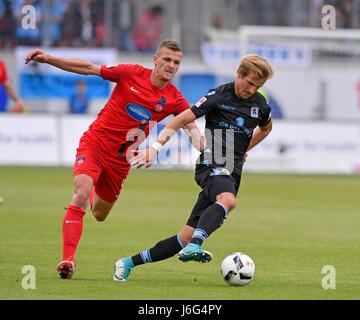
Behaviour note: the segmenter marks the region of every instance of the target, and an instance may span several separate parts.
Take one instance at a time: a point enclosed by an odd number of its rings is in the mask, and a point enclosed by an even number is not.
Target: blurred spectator
[[[121,51],[125,51],[130,52],[134,51],[134,46],[131,35],[134,26],[135,16],[135,10],[133,1],[129,0],[118,0],[114,2],[113,27],[114,25],[115,43],[116,47]]]
[[[4,63],[0,58],[0,112],[4,112],[8,111],[7,108],[7,104],[8,96],[12,99],[13,99],[15,103],[9,110],[11,112],[23,112],[25,109],[25,105],[23,101],[16,93],[9,81],[6,68]]]
[[[79,9],[77,3],[73,1],[71,1],[68,5],[65,12],[64,11],[64,16],[62,24],[62,33],[61,46],[73,46],[75,42],[75,39],[79,37],[79,33],[80,27],[79,29],[80,15]]]
[[[68,5],[67,9],[64,15],[63,24],[62,26],[63,36],[61,43],[64,46],[90,46],[95,45],[95,41],[96,13],[98,2],[89,0],[78,0],[76,1],[72,0]]]
[[[137,23],[133,32],[133,39],[135,47],[135,50],[142,52],[154,52],[160,40],[162,34],[163,28],[163,8],[159,5],[155,5],[141,14],[138,18]]]
[[[80,8],[80,12],[81,22],[80,26],[81,34],[80,32],[81,45],[92,46],[93,42],[95,31],[94,32],[96,22],[95,19],[95,14],[94,6],[92,6],[98,4],[95,2],[92,3],[91,0],[80,0],[79,2]]]
[[[96,22],[95,31],[95,46],[100,47],[104,46],[106,34],[106,29],[104,21],[104,17],[99,17],[97,24]]]
[[[91,43],[93,39],[93,32],[94,24],[92,19],[91,0],[80,0],[80,8],[79,6],[80,11],[81,23],[80,22],[81,37],[81,41],[83,45],[91,45]]]
[[[82,114],[87,113],[89,104],[89,99],[88,95],[86,91],[86,82],[82,80],[79,80],[76,85],[76,91],[75,93],[70,99],[69,105],[70,113],[75,114]]]
[[[0,0],[0,48],[12,48],[15,46],[14,37],[14,31],[15,25],[14,18],[12,12],[11,5],[11,1],[9,0]]]
[[[216,14],[213,19],[207,30],[206,35],[207,40],[210,41],[220,41],[221,39],[220,35],[221,30],[223,27],[222,20],[221,16],[217,15]]]
[[[64,17],[64,13],[67,5],[67,1],[61,0],[42,0],[42,8],[44,17],[42,21],[42,31],[43,29],[42,38],[42,45],[47,46],[57,46],[59,43],[62,36],[62,28],[61,28]]]
[[[94,27],[95,46],[100,47],[104,46],[106,37],[106,31],[104,11],[104,2],[99,0],[93,0],[92,7],[92,12],[93,12],[92,16]],[[111,1],[115,1],[117,0],[113,0]]]
[[[216,42],[225,42],[234,41],[232,40],[237,37],[235,31],[229,29],[225,29],[224,30],[221,16],[217,15],[213,18],[212,22],[206,31],[206,39],[207,41]]]
[[[353,11],[353,0],[337,0],[334,5],[336,9],[336,23],[337,27],[342,28],[352,28],[353,26],[353,21],[352,17]]]
[[[12,2],[12,8],[16,23],[15,34],[16,41],[17,45],[40,46],[41,44],[41,24],[43,16],[41,2],[40,0],[16,0]],[[22,13],[23,7],[29,5],[34,8],[35,18],[35,28],[23,28],[22,22],[24,17],[26,22],[30,21],[31,16],[30,12]]]

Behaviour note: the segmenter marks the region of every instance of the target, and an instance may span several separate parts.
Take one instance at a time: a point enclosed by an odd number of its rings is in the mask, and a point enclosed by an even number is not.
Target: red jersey
[[[110,98],[95,120],[84,134],[83,139],[94,139],[101,142],[101,149],[112,154],[117,155],[119,150],[127,147],[126,142],[129,141],[129,132],[136,132],[139,128],[144,132],[146,137],[149,133],[149,124],[154,121],[158,122],[172,114],[176,116],[191,106],[177,88],[169,82],[164,89],[159,89],[152,84],[150,80],[151,69],[145,68],[139,65],[125,64],[120,64],[113,66],[102,66],[100,72],[101,78],[117,83]]]
[[[0,60],[0,84],[4,84],[8,79],[8,78],[5,66],[2,60]]]

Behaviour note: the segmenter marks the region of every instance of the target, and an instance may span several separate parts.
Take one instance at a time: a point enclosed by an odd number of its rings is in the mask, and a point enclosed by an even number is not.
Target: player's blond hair
[[[166,48],[176,52],[182,52],[182,50],[181,46],[177,41],[170,39],[166,39],[161,42],[156,51],[156,54],[158,54],[161,48]]]
[[[237,73],[241,73],[243,76],[247,76],[250,72],[254,72],[259,79],[263,79],[266,80],[270,78],[274,75],[274,71],[272,67],[268,61],[265,58],[255,54],[248,54],[243,57],[240,62],[239,69],[238,67]]]

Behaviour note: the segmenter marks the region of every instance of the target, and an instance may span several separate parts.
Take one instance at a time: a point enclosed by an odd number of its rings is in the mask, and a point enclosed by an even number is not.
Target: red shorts
[[[85,174],[92,177],[95,187],[96,194],[102,199],[111,203],[115,202],[119,196],[124,182],[127,177],[131,166],[127,161],[125,157],[122,156],[107,158],[105,154],[102,152],[97,144],[90,144],[82,142],[78,148],[74,165],[73,175],[74,177],[80,174]]]

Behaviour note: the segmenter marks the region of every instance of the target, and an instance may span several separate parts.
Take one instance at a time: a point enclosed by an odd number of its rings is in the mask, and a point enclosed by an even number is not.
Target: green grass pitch
[[[0,167],[0,194],[5,200],[0,206],[0,299],[98,299],[139,300],[192,299],[229,300],[262,299],[322,299],[360,299],[360,261],[359,257],[360,239],[360,204],[359,200],[360,176],[244,174],[238,197],[238,206],[229,216],[223,227],[217,230],[204,244],[204,248],[212,252],[215,257],[210,264],[182,263],[174,257],[158,263],[148,264],[136,268],[127,283],[117,283],[112,280],[114,263],[118,258],[131,255],[151,246],[161,239],[176,234],[186,221],[199,192],[191,171],[132,170],[116,205],[106,221],[97,223],[89,211],[84,220],[84,230],[77,253],[77,271],[74,280],[60,280],[56,272],[56,267],[61,257],[62,244],[61,229],[64,207],[68,205],[72,192],[72,170],[63,168],[16,168]],[[235,251],[245,252],[254,259],[256,266],[255,278],[247,287],[230,287],[222,280],[219,270],[222,258]],[[22,268],[26,265],[34,266],[36,273],[36,289],[24,289]],[[322,283],[328,283],[322,270],[327,264],[336,268],[335,289],[323,290]]]

